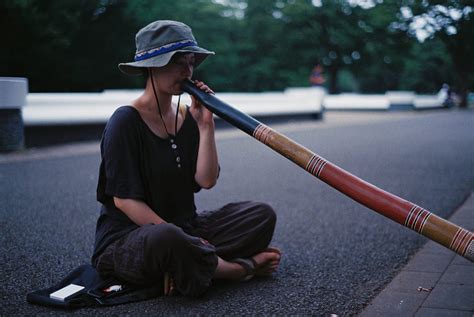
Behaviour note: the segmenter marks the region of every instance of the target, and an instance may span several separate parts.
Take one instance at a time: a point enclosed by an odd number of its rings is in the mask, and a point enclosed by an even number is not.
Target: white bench
[[[24,119],[26,125],[86,124],[105,123],[111,115],[119,106],[128,104],[140,95],[141,90],[107,90],[101,93],[30,93],[27,98],[27,105],[24,109]],[[270,116],[287,114],[318,114],[322,112],[322,102],[324,95],[324,90],[311,88],[302,88],[298,89],[289,89],[283,92],[243,93],[217,93],[216,96],[233,107],[252,116]],[[189,95],[183,94],[180,102],[190,105],[191,99]],[[172,99],[177,103],[177,95]]]

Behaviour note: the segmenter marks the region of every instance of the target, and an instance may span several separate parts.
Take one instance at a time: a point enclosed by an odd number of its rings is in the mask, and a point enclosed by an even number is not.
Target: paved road
[[[73,315],[214,314],[325,314],[352,315],[358,313],[397,273],[426,239],[354,202],[239,131],[226,129],[218,131],[218,144],[222,171],[219,183],[213,190],[199,194],[197,198],[198,209],[212,209],[230,201],[250,199],[271,202],[279,217],[274,243],[284,251],[284,257],[280,271],[273,278],[251,281],[244,284],[217,284],[203,298],[192,300],[182,297],[164,298],[103,309],[85,309],[74,311]],[[94,197],[99,159],[96,143],[45,149],[0,157],[0,209],[1,221],[0,250],[2,258],[0,316],[64,313],[30,305],[24,301],[27,291],[48,286],[73,268],[88,261],[91,249],[98,206]],[[474,111],[438,111],[436,112],[328,113],[323,122],[302,121],[279,124],[275,128],[334,163],[370,182],[447,218],[474,188]]]

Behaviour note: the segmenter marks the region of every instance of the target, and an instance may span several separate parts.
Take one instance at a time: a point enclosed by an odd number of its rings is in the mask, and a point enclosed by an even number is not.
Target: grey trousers
[[[211,283],[217,264],[217,256],[230,261],[235,258],[249,257],[264,250],[269,244],[272,238],[276,221],[276,215],[272,208],[265,204],[253,202],[241,202],[228,204],[217,210],[200,214],[192,221],[180,227],[172,224],[144,225],[109,245],[97,259],[95,266],[102,275],[112,275],[127,282],[144,285],[163,283],[165,273],[169,273],[173,277],[176,290],[183,295],[194,296],[200,295],[207,290]]]

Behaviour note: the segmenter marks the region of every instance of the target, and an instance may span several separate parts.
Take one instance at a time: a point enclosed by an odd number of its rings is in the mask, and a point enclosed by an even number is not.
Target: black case
[[[163,294],[163,285],[147,286],[140,286],[122,282],[114,278],[110,278],[106,279],[102,278],[93,266],[87,264],[78,267],[57,284],[49,288],[31,292],[27,294],[27,300],[29,303],[47,306],[51,306],[69,309],[92,306],[106,306],[115,305],[145,300],[159,296]],[[74,284],[84,286],[84,289],[62,301],[50,298],[50,294],[70,284]],[[122,290],[115,292],[105,293],[101,290],[113,285],[122,285]]]

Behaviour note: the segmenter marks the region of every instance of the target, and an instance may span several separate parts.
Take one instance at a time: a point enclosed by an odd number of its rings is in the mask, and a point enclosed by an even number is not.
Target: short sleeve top
[[[114,204],[113,197],[135,199],[143,201],[156,213],[167,222],[179,225],[195,217],[196,211],[193,194],[201,189],[195,180],[196,167],[199,145],[199,129],[188,108],[182,125],[175,136],[165,139],[158,136],[147,126],[136,109],[131,106],[122,106],[116,110],[109,120],[104,131],[101,143],[101,160],[97,190],[97,200],[102,203],[101,214],[97,223],[95,248],[94,255],[100,254],[107,245],[138,227],[121,211]]]

